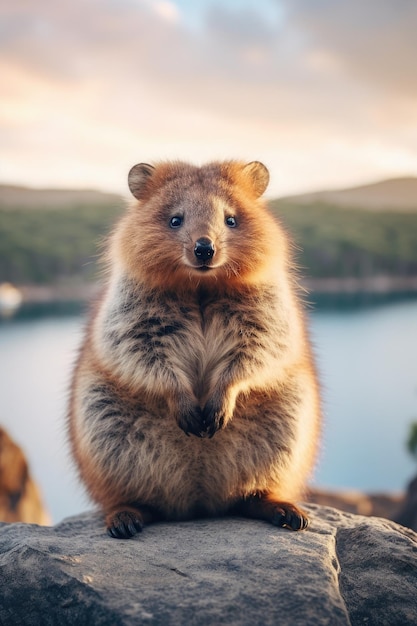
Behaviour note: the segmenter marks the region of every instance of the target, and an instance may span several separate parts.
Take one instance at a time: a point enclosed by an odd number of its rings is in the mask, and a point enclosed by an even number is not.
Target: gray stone
[[[417,534],[386,520],[359,516],[316,505],[306,505],[312,516],[312,525],[305,533],[276,528],[264,522],[237,518],[208,519],[178,523],[161,523],[147,526],[141,534],[130,540],[116,540],[106,536],[101,515],[88,513],[67,519],[53,528],[22,524],[0,524],[0,623],[7,625],[112,625],[202,625],[255,626],[260,625],[299,626],[312,625],[404,625],[417,623]]]
[[[394,518],[399,524],[406,526],[417,532],[417,476],[409,483],[403,504],[399,512]]]
[[[39,487],[33,479],[29,470],[28,462],[22,449],[0,425],[0,522],[25,522],[46,525],[50,523],[50,518],[43,504]]]

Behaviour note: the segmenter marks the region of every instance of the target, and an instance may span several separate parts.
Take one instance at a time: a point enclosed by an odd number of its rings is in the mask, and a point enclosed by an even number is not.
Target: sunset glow
[[[45,187],[89,187],[126,193],[126,173],[134,162],[177,158],[199,162],[223,157],[265,161],[271,172],[271,196],[322,188],[346,186],[388,177],[417,174],[417,5],[389,0],[342,3],[320,0],[201,1],[89,0],[55,3],[48,0],[17,0],[0,7],[2,27],[0,38],[0,135],[1,141],[0,182]]]

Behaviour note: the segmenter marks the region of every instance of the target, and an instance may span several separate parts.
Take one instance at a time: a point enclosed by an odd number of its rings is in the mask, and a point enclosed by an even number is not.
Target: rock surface
[[[4,429],[0,426],[0,521],[9,522],[23,521],[28,523],[49,524],[50,518],[43,505],[39,489],[30,474],[28,464],[22,449],[15,443]]]
[[[399,523],[412,529],[417,532],[417,477],[415,477],[409,484],[403,504],[401,508],[393,518]]]
[[[331,625],[415,625],[417,621],[417,534],[386,520],[362,517],[309,503],[305,508],[311,512],[312,524],[307,531],[298,533],[276,528],[264,522],[237,518],[209,519],[178,523],[162,523],[149,526],[138,537],[127,541],[111,539],[105,533],[101,516],[92,512],[68,519],[51,528],[20,524],[0,524],[0,623],[10,625],[165,625],[215,626],[223,624],[241,626],[274,625],[286,626]]]
[[[393,520],[401,523],[398,518],[399,511],[404,505],[404,493],[398,493],[394,494],[386,493],[365,493],[355,490],[331,491],[314,488],[310,490],[308,496],[308,501],[317,504],[339,509],[346,512],[369,516],[381,517]],[[413,530],[417,529],[411,526]],[[401,524],[408,526],[408,524]]]

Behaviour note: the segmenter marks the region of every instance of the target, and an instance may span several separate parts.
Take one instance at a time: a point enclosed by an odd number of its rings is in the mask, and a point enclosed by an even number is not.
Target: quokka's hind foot
[[[310,521],[305,512],[294,505],[290,503],[282,503],[278,502],[273,504],[274,510],[272,514],[271,523],[279,527],[287,528],[294,531],[305,530],[309,525]]]
[[[108,534],[113,538],[122,539],[129,539],[141,532],[145,524],[154,521],[155,517],[147,507],[136,507],[128,505],[122,505],[114,508],[107,513],[105,519]]]
[[[295,531],[304,530],[309,526],[309,518],[305,512],[292,503],[275,500],[263,495],[256,495],[240,500],[234,508],[233,513],[247,517],[257,519],[268,521],[276,526],[290,529]]]

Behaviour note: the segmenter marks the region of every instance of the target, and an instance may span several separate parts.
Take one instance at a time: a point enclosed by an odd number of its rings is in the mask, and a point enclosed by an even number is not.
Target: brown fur
[[[212,163],[200,168],[177,162],[134,166],[129,175],[129,186],[136,199],[110,237],[107,255],[110,271],[106,290],[91,319],[74,376],[69,421],[70,438],[75,459],[89,492],[104,510],[110,535],[127,538],[141,529],[144,523],[159,519],[187,519],[195,516],[234,513],[268,520],[298,530],[307,526],[307,516],[292,503],[300,496],[314,461],[318,437],[320,410],[315,372],[301,308],[298,302],[286,235],[260,199],[268,183],[268,172],[261,163]],[[211,251],[199,257],[201,243]],[[175,216],[174,227],[169,222]]]

